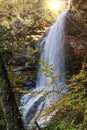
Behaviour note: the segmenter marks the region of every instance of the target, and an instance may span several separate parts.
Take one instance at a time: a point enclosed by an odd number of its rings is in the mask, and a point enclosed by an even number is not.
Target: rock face
[[[70,71],[79,72],[77,71],[81,68],[82,62],[85,59],[83,58],[87,58],[87,19],[86,21],[87,15],[87,0],[85,2],[81,0],[73,0],[71,8],[67,16],[66,22],[65,33],[65,42],[66,54],[65,58],[66,56],[66,69]]]
[[[66,42],[65,46],[66,50],[65,48],[66,52],[65,56],[66,58],[66,69],[70,71],[78,72],[79,70],[80,69],[81,69],[82,64],[83,60],[87,57],[87,43],[86,39],[81,39],[75,36],[71,36],[67,35],[69,36],[65,36],[65,42]]]

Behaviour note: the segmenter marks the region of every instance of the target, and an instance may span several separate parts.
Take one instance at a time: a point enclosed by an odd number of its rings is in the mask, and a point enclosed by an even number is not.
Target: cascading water
[[[65,11],[60,15],[55,23],[51,26],[47,35],[41,41],[40,45],[44,47],[43,48],[41,54],[41,58],[39,59],[43,60],[47,61],[47,62],[49,66],[52,65],[54,69],[54,76],[59,75],[57,79],[56,77],[56,87],[55,89],[54,84],[49,87],[45,84],[49,84],[49,83],[51,79],[50,77],[45,77],[43,73],[38,74],[38,78],[36,86],[36,88],[31,90],[34,93],[30,94],[32,93],[27,94],[22,97],[21,101],[23,105],[22,107],[23,113],[23,117],[25,124],[27,124],[35,122],[37,120],[39,124],[43,124],[43,122],[45,122],[50,119],[50,114],[48,118],[44,118],[44,121],[42,117],[41,116],[43,112],[44,114],[45,109],[49,107],[56,97],[57,99],[58,97],[58,93],[55,94],[54,92],[50,94],[47,95],[46,92],[54,90],[56,90],[56,91],[61,88],[61,86],[65,84],[65,80],[64,71],[65,71],[64,64],[65,63],[64,58],[64,35],[65,19],[68,11]],[[28,129],[30,130],[30,128]]]

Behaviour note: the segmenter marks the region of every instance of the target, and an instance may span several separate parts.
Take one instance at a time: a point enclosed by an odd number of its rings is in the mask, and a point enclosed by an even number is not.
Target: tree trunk
[[[7,130],[24,130],[23,123],[21,119],[21,116],[18,109],[14,94],[11,87],[10,82],[8,78],[8,76],[2,59],[2,55],[0,52],[0,100],[1,106],[3,110],[4,115],[6,122],[6,126]]]

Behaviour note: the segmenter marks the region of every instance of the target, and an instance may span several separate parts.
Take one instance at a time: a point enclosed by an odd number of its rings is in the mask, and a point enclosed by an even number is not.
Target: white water
[[[48,63],[48,65],[52,65],[54,68],[54,76],[59,75],[57,79],[56,80],[56,81],[57,82],[49,87],[45,85],[48,84],[49,84],[51,79],[44,76],[43,73],[38,74],[38,78],[36,86],[36,88],[31,91],[36,92],[32,94],[27,94],[22,97],[21,101],[23,104],[22,108],[23,112],[23,117],[25,124],[34,123],[32,122],[36,121],[40,124],[38,125],[42,124],[48,120],[49,120],[51,115],[49,115],[48,119],[47,117],[43,118],[42,115],[42,113],[45,113],[45,109],[49,107],[52,103],[54,100],[55,99],[59,97],[58,93],[54,93],[54,92],[47,95],[46,92],[48,91],[52,91],[53,89],[57,91],[61,88],[61,86],[65,84],[65,78],[64,73],[65,69],[64,64],[65,64],[64,57],[64,35],[65,19],[67,14],[67,10],[60,15],[55,23],[50,27],[49,32],[43,39],[40,44],[44,47],[43,48],[41,55],[41,60],[46,60]],[[38,92],[41,91],[39,94],[34,94]],[[39,115],[39,118],[37,118],[37,115]],[[55,84],[56,84],[56,88],[55,85]],[[46,94],[45,96],[43,95]],[[44,46],[43,44],[44,42]],[[28,129],[30,130],[30,128]],[[30,125],[31,127],[31,124]]]

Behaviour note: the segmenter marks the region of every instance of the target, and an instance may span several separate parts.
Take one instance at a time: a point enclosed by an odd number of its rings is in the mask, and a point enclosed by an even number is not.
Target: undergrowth
[[[51,112],[53,110],[59,110],[56,113],[56,114],[51,120],[50,124],[42,130],[87,130],[87,62],[84,62],[82,66],[82,68],[79,73],[80,74],[74,75],[71,77],[69,82],[71,82],[68,85],[63,87],[62,89],[66,89],[67,91],[66,93],[62,94],[62,96],[55,101],[54,100],[54,105],[50,108]]]

